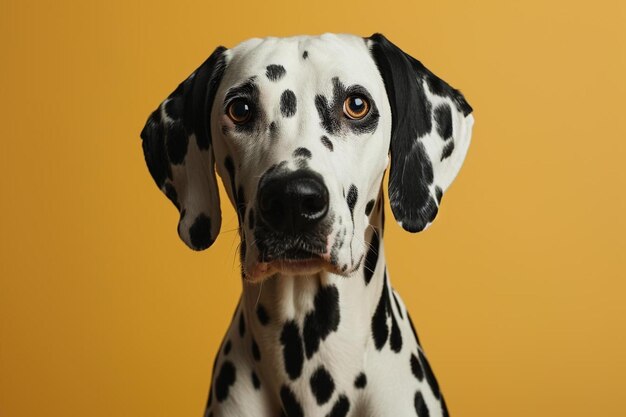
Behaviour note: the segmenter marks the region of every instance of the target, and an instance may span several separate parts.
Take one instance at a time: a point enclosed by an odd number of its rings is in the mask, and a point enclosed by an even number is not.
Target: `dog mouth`
[[[324,270],[330,272],[337,273],[338,269],[331,261],[330,254],[311,250],[301,247],[290,247],[279,253],[275,253],[270,257],[261,255],[259,259],[247,274],[247,278],[251,281],[260,281],[277,273],[293,275],[305,275],[314,274]]]

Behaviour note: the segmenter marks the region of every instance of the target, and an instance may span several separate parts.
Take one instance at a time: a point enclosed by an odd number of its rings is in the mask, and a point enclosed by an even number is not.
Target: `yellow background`
[[[272,2],[108,1],[1,1],[0,12],[0,416],[200,417],[205,402],[213,357],[240,293],[235,212],[224,206],[222,232],[215,246],[195,254],[176,237],[177,211],[156,188],[144,164],[139,134],[149,113],[220,44],[231,46],[252,36],[345,32],[367,35],[379,31],[463,92],[475,109],[476,122],[472,144],[463,170],[445,197],[437,222],[425,233],[410,236],[388,220],[386,243],[392,281],[409,307],[454,416],[622,416],[626,368],[626,220],[626,122],[626,3],[622,1],[434,1],[317,1],[297,6],[293,0]]]

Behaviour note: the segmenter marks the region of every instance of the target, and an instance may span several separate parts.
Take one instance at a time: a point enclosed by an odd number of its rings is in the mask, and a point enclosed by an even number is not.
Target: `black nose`
[[[298,170],[267,181],[262,185],[258,195],[258,203],[261,216],[270,227],[276,231],[290,234],[305,232],[311,229],[323,219],[327,213],[329,200],[328,191],[320,175],[310,171]]]

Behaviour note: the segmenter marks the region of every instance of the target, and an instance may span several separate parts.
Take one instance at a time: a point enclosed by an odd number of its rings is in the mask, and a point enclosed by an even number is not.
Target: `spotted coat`
[[[444,194],[461,167],[469,145],[473,122],[472,109],[461,94],[379,34],[364,39],[356,36],[327,34],[313,37],[251,39],[231,49],[219,48],[151,114],[141,135],[146,162],[155,182],[179,210],[178,234],[194,251],[208,248],[217,238],[222,220],[215,171],[222,177],[228,197],[236,210],[240,227],[242,296],[215,360],[211,387],[205,411],[205,417],[280,416],[297,417],[396,416],[440,417],[449,415],[443,395],[419,341],[407,309],[391,285],[384,254],[384,208],[382,178],[389,165],[389,201],[395,220],[410,233],[425,230],[436,216]],[[286,215],[264,208],[262,195],[282,192],[273,188],[274,179],[303,174],[324,185],[328,210],[314,230],[288,240],[271,225]],[[290,263],[289,254],[296,247],[314,255],[316,263]],[[356,96],[355,107],[368,107],[364,117],[352,118],[346,106]]]

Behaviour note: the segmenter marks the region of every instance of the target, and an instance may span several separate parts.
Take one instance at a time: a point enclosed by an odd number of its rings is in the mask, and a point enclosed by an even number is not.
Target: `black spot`
[[[371,199],[366,205],[365,212],[366,216],[369,216],[371,213],[375,203],[375,200]]]
[[[232,345],[230,340],[228,340],[224,347],[224,355],[228,355],[231,349]]]
[[[269,317],[267,312],[263,306],[264,305],[259,304],[257,307],[257,310],[256,310],[259,321],[262,325],[267,325],[269,322]]]
[[[252,207],[249,212],[248,219],[248,224],[250,229],[254,229],[255,221],[254,213],[254,209]]]
[[[374,274],[378,259],[379,243],[379,238],[378,234],[375,229],[372,234],[372,235],[367,254],[365,259],[364,270],[364,279],[367,286],[369,284]]]
[[[372,319],[371,327],[373,339],[377,350],[381,350],[387,341],[389,334],[389,328],[387,323],[388,311],[388,304],[389,302],[387,294],[388,294],[386,271],[385,273],[383,287],[379,301]]]
[[[358,191],[357,187],[353,184],[351,184],[349,188],[349,191],[346,199],[351,215],[351,216],[353,220],[353,214],[356,203],[358,199]]]
[[[434,112],[434,117],[437,124],[437,130],[438,134],[443,138],[441,139],[447,140],[451,138],[453,134],[453,130],[452,117],[450,106],[447,104],[442,104],[437,107]]]
[[[401,350],[403,343],[402,336],[394,314],[393,313],[390,302],[388,306],[389,313],[391,317],[392,323],[390,337],[389,339],[390,343],[390,347],[394,352],[399,353]]]
[[[399,158],[395,158],[392,152],[392,162],[390,174],[389,187],[390,203],[394,214],[397,220],[402,222],[402,226],[406,231],[415,232],[423,230],[435,217],[438,211],[438,207],[429,190],[429,185],[433,183],[434,176],[431,162],[422,143],[419,142],[404,154],[400,151]],[[395,166],[393,160],[398,159],[403,161],[402,165]]]
[[[440,397],[440,391],[438,383],[431,368],[429,363],[421,350],[418,351],[420,361],[423,367],[425,376],[432,391],[435,397],[438,398]]]
[[[285,385],[283,385],[280,392],[280,396],[283,407],[287,417],[304,417],[304,413],[302,407],[296,398],[293,392]]]
[[[305,317],[303,330],[305,349],[307,358],[311,358],[314,353],[318,350],[320,341],[325,339],[332,331],[336,331],[340,321],[339,294],[337,289],[333,284],[325,287],[321,287],[314,299],[314,310]]]
[[[172,184],[168,182],[169,183],[165,183],[164,188],[165,186],[165,194],[168,199],[180,210],[180,207],[176,190]]]
[[[305,50],[302,55],[303,60],[304,59],[307,59],[308,57],[308,51]]]
[[[235,383],[236,377],[236,370],[233,364],[229,361],[225,361],[222,365],[220,369],[219,373],[215,381],[215,394],[218,402],[223,402],[228,396],[229,390],[231,386]]]
[[[252,341],[252,352],[254,360],[259,361],[260,361],[261,357],[260,351],[258,345],[254,339]]]
[[[438,186],[435,187],[435,192],[438,204],[439,202],[440,204],[442,197],[443,193],[442,189]]]
[[[420,391],[417,391],[414,398],[414,404],[416,412],[418,417],[429,417],[430,415],[429,410],[426,404],[422,394]]]
[[[299,328],[295,321],[292,320],[285,323],[281,334],[280,341],[283,346],[283,354],[285,370],[289,377],[293,380],[299,377],[302,371],[304,358],[302,342],[300,335]]]
[[[308,159],[312,157],[311,153],[308,149],[303,147],[298,147],[293,153],[293,157],[296,158],[303,158]]]
[[[424,377],[424,373],[421,364],[415,354],[411,354],[410,362],[411,368],[413,374],[420,382],[422,381]]]
[[[432,165],[421,142],[414,142],[432,131],[432,104],[427,98],[424,91],[426,82],[433,93],[451,98],[467,115],[471,109],[460,93],[435,76],[418,61],[403,52],[380,34],[370,37],[374,41],[372,53],[383,78],[392,112],[396,117],[392,118],[391,161],[389,180],[389,193],[391,197],[391,207],[396,218],[405,230],[416,232],[423,230],[426,225],[434,219],[437,213],[437,206],[428,189],[433,177]]]
[[[268,65],[266,68],[266,77],[271,81],[277,81],[284,76],[286,72],[285,68],[281,65],[277,65],[271,64],[273,65]]]
[[[285,117],[292,117],[296,112],[297,106],[297,102],[296,97],[293,91],[289,90],[285,90],[282,94],[280,100],[280,106],[281,114]]]
[[[326,97],[321,95],[315,95],[315,105],[319,115],[320,119],[320,123],[323,128],[330,134],[334,134],[338,132],[340,128],[340,123],[338,118],[335,114],[333,110],[332,106],[330,106]]]
[[[441,161],[451,156],[454,150],[455,146],[453,140],[445,145],[442,151],[441,157]]]
[[[334,149],[333,143],[332,143],[328,137],[324,135],[325,136],[321,136],[321,140],[322,144],[332,152]]]
[[[360,389],[364,388],[367,384],[367,378],[365,374],[366,373],[361,372],[356,378],[354,382],[354,386],[359,389]]]
[[[192,225],[189,229],[189,237],[194,249],[201,250],[208,248],[213,242],[211,235],[211,221],[209,217],[202,213],[197,217]]]
[[[422,78],[417,76],[425,69],[420,62],[414,59],[389,42],[381,35],[376,35],[371,38],[375,41],[372,46],[372,53],[384,81],[393,115],[398,115],[392,119],[392,136],[401,135],[399,140],[407,143],[411,142],[417,137],[422,137],[432,130],[431,112],[432,104],[427,98],[424,89]]]
[[[167,141],[166,139],[167,153],[168,157],[171,163],[175,165],[182,164],[187,153],[189,140],[182,123],[178,122],[171,123],[167,132]]]
[[[255,389],[259,389],[261,384],[259,379],[255,372],[256,371],[252,371],[251,377],[252,379],[252,383]]]
[[[345,417],[350,409],[350,403],[348,399],[345,395],[341,395],[336,401],[331,410],[326,417]]]
[[[392,293],[395,303],[398,313],[399,314],[401,319],[405,319],[404,318],[400,304],[396,294],[393,290]]]
[[[245,320],[243,312],[243,310],[240,314],[238,327],[239,333],[240,336],[243,337],[245,333]]]
[[[311,376],[310,381],[310,386],[313,393],[316,399],[318,405],[322,405],[326,403],[331,397],[335,389],[335,385],[332,377],[324,367],[320,365],[314,372]]]

